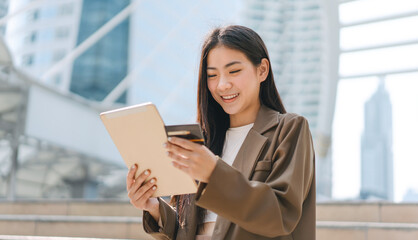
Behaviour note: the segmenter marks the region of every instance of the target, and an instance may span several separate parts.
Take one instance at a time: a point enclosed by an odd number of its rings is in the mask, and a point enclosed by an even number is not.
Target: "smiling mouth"
[[[224,100],[230,100],[236,98],[239,94],[238,92],[237,94],[229,95],[222,96],[220,97]]]

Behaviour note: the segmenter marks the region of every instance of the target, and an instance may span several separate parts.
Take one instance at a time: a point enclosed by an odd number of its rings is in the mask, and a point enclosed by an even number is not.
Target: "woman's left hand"
[[[208,183],[210,175],[211,175],[216,165],[217,158],[206,146],[195,143],[188,140],[176,137],[171,137],[165,146],[168,152],[168,156],[173,159],[173,166],[185,172],[192,177],[192,178],[202,182]]]

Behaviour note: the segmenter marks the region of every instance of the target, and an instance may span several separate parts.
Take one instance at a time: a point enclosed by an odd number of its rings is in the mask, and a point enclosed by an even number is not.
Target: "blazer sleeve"
[[[292,233],[301,218],[303,203],[309,192],[314,174],[314,154],[312,140],[308,124],[305,118],[297,115],[291,115],[282,119],[284,123],[278,135],[277,146],[273,155],[272,170],[265,182],[251,181],[245,178],[239,171],[222,161],[218,161],[205,189],[196,194],[196,204],[212,211],[236,224],[247,231],[267,237],[276,237]]]
[[[175,239],[177,229],[176,228],[177,218],[175,209],[172,207],[162,199],[158,197],[159,204],[159,208],[162,225],[161,228],[158,223],[151,215],[148,211],[143,211],[143,227],[145,232],[149,234],[156,239],[165,240],[171,239]]]

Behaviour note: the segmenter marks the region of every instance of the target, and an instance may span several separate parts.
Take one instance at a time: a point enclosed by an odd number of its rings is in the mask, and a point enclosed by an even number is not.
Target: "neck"
[[[255,106],[250,109],[248,109],[241,113],[237,114],[229,115],[230,117],[230,126],[231,128],[244,126],[255,122],[257,115],[261,105],[260,106],[260,102],[258,102]]]

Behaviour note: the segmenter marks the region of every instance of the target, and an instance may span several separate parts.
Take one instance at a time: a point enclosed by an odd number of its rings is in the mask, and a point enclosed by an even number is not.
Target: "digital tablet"
[[[203,142],[199,125],[195,124],[187,125],[182,126],[193,126],[191,127],[180,127],[183,125],[169,126],[166,127],[155,105],[151,103],[146,103],[100,113],[100,117],[113,141],[122,157],[128,169],[134,164],[138,165],[137,175],[148,169],[152,170],[149,178],[156,178],[157,189],[153,197],[195,193],[197,190],[197,184],[190,176],[171,165],[172,159],[167,156],[166,151],[163,145],[167,140],[169,133],[173,136],[184,137]]]

